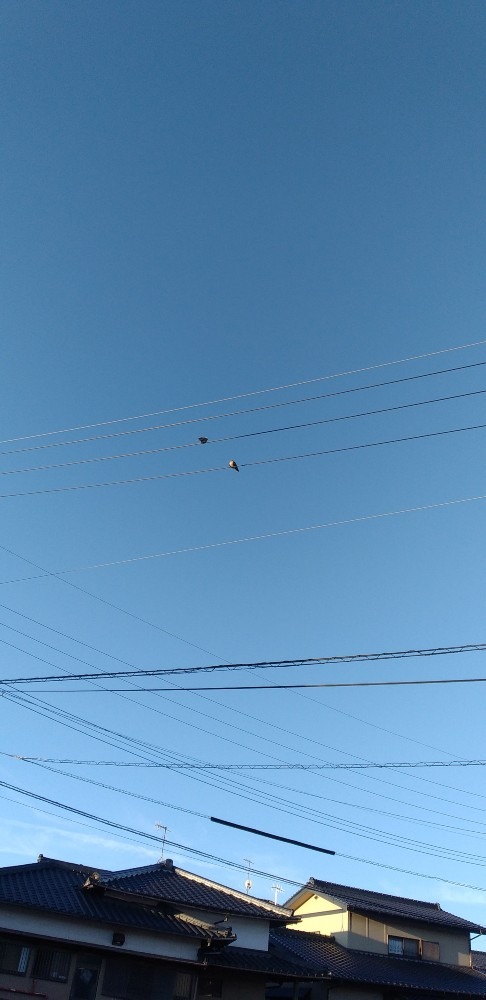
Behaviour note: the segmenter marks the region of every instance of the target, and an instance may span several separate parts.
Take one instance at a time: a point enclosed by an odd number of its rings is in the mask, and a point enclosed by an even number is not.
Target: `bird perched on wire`
[[[198,438],[198,440],[200,444],[204,444],[208,443],[208,438],[203,436],[202,436]]]
[[[239,472],[239,468],[235,460],[231,459],[228,464],[230,468],[238,472]]]

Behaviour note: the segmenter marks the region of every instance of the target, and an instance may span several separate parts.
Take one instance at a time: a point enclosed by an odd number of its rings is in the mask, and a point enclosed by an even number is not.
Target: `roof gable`
[[[474,923],[443,910],[438,903],[411,899],[321,880],[311,877],[307,884],[287,902],[291,905],[296,903],[305,892],[307,898],[313,894],[329,896],[343,903],[349,910],[372,916],[392,917],[468,932],[483,933],[484,928]]]
[[[175,912],[175,907],[160,908],[144,905],[138,900],[126,902],[102,893],[86,891],[85,884],[91,870],[84,866],[55,861],[54,859],[42,859],[41,863],[37,863],[0,869],[0,905],[4,904],[101,923],[106,923],[170,934],[194,937],[201,939],[233,939],[228,930],[218,928],[182,913]]]
[[[264,919],[274,922],[288,922],[292,917],[292,912],[288,909],[268,901],[252,897],[239,891],[170,865],[160,863],[152,865],[116,872],[100,874],[95,882],[100,888],[141,897],[160,900],[171,904],[189,907],[195,909],[206,909],[231,915],[245,916],[255,919]]]

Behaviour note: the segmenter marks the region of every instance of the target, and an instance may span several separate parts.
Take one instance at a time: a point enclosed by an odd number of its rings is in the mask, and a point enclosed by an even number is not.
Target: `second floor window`
[[[37,948],[32,975],[34,978],[45,980],[60,982],[66,982],[68,978],[71,958],[70,953],[66,951],[47,948]]]
[[[7,939],[0,939],[0,971],[18,975],[25,975],[30,957],[30,948],[23,945]]]
[[[388,951],[390,955],[413,958],[420,958],[420,939],[401,937],[389,935],[388,938]]]

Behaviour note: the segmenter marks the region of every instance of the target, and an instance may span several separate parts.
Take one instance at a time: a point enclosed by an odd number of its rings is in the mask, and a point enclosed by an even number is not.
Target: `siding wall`
[[[328,897],[314,895],[295,910],[295,915],[302,918],[301,923],[294,926],[294,930],[311,931],[334,936],[337,942],[345,947],[382,954],[388,954],[388,935],[438,942],[440,949],[440,963],[469,967],[471,962],[469,933],[445,929],[434,925],[418,924],[396,919],[385,922],[348,913],[339,902]]]

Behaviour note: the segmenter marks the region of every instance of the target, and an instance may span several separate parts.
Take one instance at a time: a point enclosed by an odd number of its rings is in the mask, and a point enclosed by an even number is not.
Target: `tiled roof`
[[[476,970],[419,960],[405,959],[346,949],[328,937],[313,933],[280,928],[271,931],[271,942],[282,949],[286,957],[290,954],[306,965],[309,972],[328,972],[335,981],[390,987],[418,993],[434,992],[453,997],[486,998],[486,977]]]
[[[0,869],[0,902],[58,914],[62,914],[103,923],[199,938],[225,938],[225,932],[199,921],[183,916],[160,913],[154,908],[121,901],[100,893],[86,891],[83,887],[90,870],[83,866],[47,859],[39,863]]]
[[[259,973],[279,978],[315,981],[316,977],[315,972],[310,972],[305,963],[290,955],[283,957],[272,952],[232,946],[225,949],[222,953],[208,956],[208,964],[212,967]]]
[[[172,868],[162,863],[124,871],[101,875],[97,882],[100,887],[162,900],[168,903],[199,909],[207,909],[218,912],[264,919],[280,922],[288,922],[292,915],[291,911],[281,906],[248,895],[172,866]]]
[[[386,916],[396,916],[409,920],[480,933],[484,929],[476,924],[441,909],[439,904],[396,896],[378,892],[351,887],[317,879],[310,879],[304,888],[340,899],[347,905],[348,909],[367,914],[378,914]]]
[[[473,967],[478,970],[486,974],[486,952],[471,950],[472,961]]]

